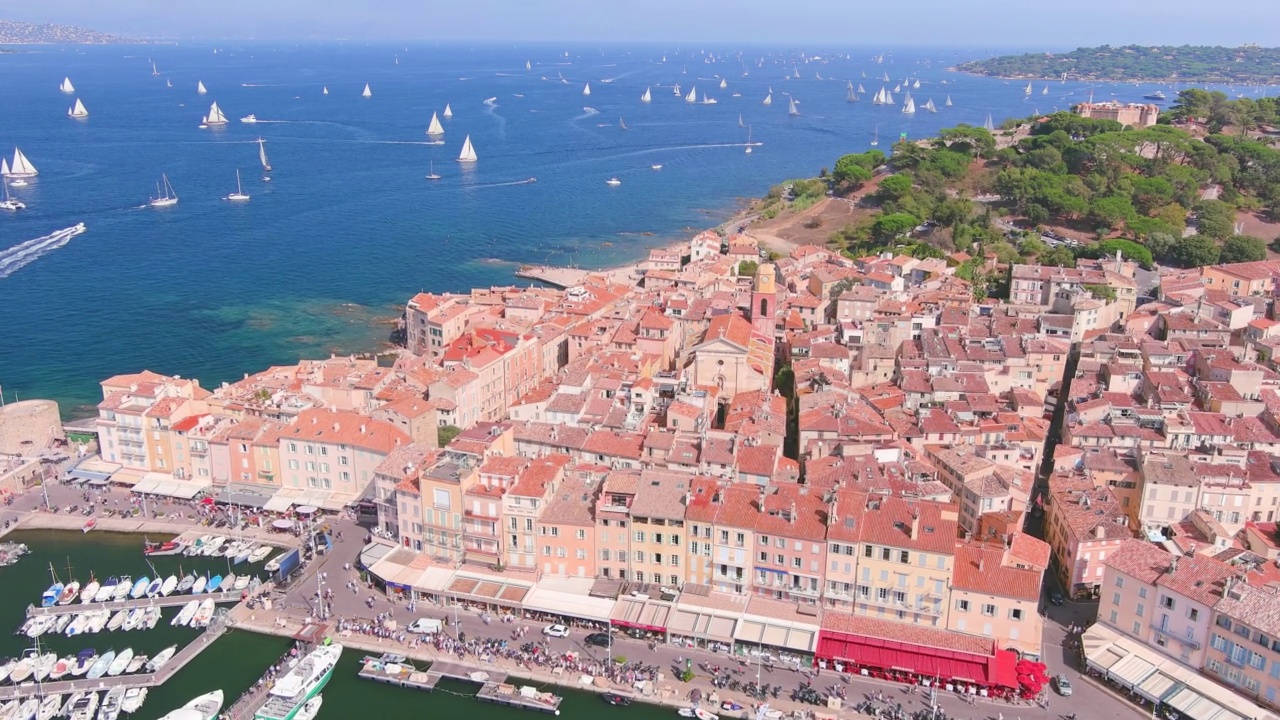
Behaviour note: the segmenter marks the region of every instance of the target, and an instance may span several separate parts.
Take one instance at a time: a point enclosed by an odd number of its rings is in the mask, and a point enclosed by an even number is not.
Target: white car
[[[570,630],[565,625],[559,624],[554,624],[544,628],[542,632],[545,635],[551,637],[564,638],[569,636]]]

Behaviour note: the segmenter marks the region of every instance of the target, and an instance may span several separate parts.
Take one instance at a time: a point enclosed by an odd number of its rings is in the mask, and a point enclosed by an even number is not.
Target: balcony
[[[1201,646],[1200,642],[1190,637],[1183,637],[1174,633],[1166,626],[1154,620],[1149,623],[1149,627],[1157,633],[1180,643],[1195,650],[1199,650]]]

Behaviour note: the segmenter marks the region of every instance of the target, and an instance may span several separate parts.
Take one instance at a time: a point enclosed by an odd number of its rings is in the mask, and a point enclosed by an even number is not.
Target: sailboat
[[[75,101],[74,106],[68,110],[68,116],[74,118],[83,118],[88,117],[89,113],[81,101],[77,98]]]
[[[268,161],[265,151],[264,139],[260,138],[258,139],[259,149],[259,159],[264,173],[269,173],[272,169]]]
[[[619,120],[619,125],[620,129],[624,131],[628,129],[623,118],[620,115]]]
[[[650,88],[647,88],[641,98],[641,101],[645,103],[650,103],[652,98],[651,97],[651,93]]]
[[[447,103],[445,108],[442,113],[442,118],[449,119],[453,117],[453,113],[452,113],[450,105]]]
[[[892,92],[901,92],[902,87],[901,84],[897,84],[899,85],[895,85],[895,87]]]
[[[749,126],[748,131],[748,138],[745,150],[745,154],[752,154],[751,132],[751,128]]]
[[[464,144],[460,153],[457,159],[458,162],[467,163],[471,163],[477,161],[477,155],[472,145],[468,134],[464,140]]]
[[[884,98],[884,104],[892,105],[895,104],[895,100],[893,96],[892,92],[886,91]]]
[[[444,134],[444,129],[435,112],[434,111],[426,133],[429,136],[438,136]]]
[[[3,186],[3,200],[0,200],[0,209],[14,211],[26,208],[25,204],[15,199],[11,198],[9,191],[9,185],[6,180],[0,179],[0,186]],[[5,165],[7,168],[7,161]]]
[[[157,184],[157,194],[149,201],[148,206],[157,208],[176,205],[178,201],[178,197],[167,179],[167,175],[162,174],[162,184]]]
[[[439,180],[442,176],[434,172],[433,162],[429,162],[429,173],[426,177],[426,179],[433,180]]]
[[[704,91],[703,95],[702,104],[706,105],[711,104],[716,104],[719,102],[713,98],[709,98]]]
[[[851,81],[847,86],[847,102],[856,102],[858,99],[854,91]]]
[[[679,83],[676,83],[673,87],[673,94],[678,97],[682,95],[682,92]]]
[[[70,77],[65,77],[60,86],[61,92],[70,94],[75,92],[75,89],[69,78]]]
[[[915,103],[909,92],[906,95],[904,104],[902,108],[902,113],[907,114],[914,114],[916,111]]]
[[[796,116],[801,115],[797,107],[797,104],[794,98],[789,98],[789,103],[788,114],[791,116]]]
[[[871,146],[878,146],[878,124],[876,124],[874,132],[873,139],[870,143]]]
[[[372,94],[370,87],[367,82],[362,93],[362,97],[367,98],[371,98]]]
[[[767,106],[772,104],[772,97],[770,92],[762,102],[762,104]]]
[[[171,88],[173,87],[171,79],[166,79],[166,86],[167,88]]]
[[[215,100],[212,104],[209,113],[203,119],[203,124],[207,126],[219,126],[227,124],[227,119]]]
[[[244,193],[243,193],[240,174],[238,169],[236,170],[237,184],[237,190],[233,193],[229,194],[225,199],[229,201],[248,201],[251,197]]]
[[[741,128],[745,127],[742,116],[740,113],[738,120],[738,126]]]
[[[327,86],[323,86],[322,89],[322,94],[324,95],[328,95],[329,93]]]
[[[719,88],[723,89],[727,87],[727,83],[726,79],[722,78],[719,84]]]
[[[693,103],[697,101],[696,86],[691,88],[690,92],[685,96],[685,101],[689,103]]]
[[[984,124],[984,129],[990,132],[994,132],[995,130],[991,114],[988,115]]]
[[[153,60],[152,63],[152,76],[159,76],[160,74],[157,69],[156,65]]]
[[[1046,84],[1042,90],[1042,95],[1048,95],[1049,93],[1049,86]]]
[[[884,72],[882,76],[882,82],[886,83],[891,81],[889,76],[887,72]]]
[[[923,105],[924,109],[931,113],[937,113],[936,107],[931,98]]]
[[[6,177],[20,180],[24,178],[34,177],[39,174],[36,169],[19,149],[15,147],[12,163],[6,168],[0,168],[0,172]],[[26,183],[14,183],[15,186],[21,186]]]
[[[920,82],[917,78],[912,85],[913,90],[914,89],[918,89],[921,87]]]
[[[951,107],[954,105],[953,104],[949,95],[949,93],[946,97],[944,104],[945,107]]]
[[[885,98],[886,94],[884,86],[873,96],[873,104],[878,105],[885,104]]]
[[[527,70],[531,70],[531,61],[527,60],[525,64],[525,69]]]
[[[866,92],[862,84],[858,84],[857,88],[856,89],[856,93],[860,95],[864,95]],[[865,73],[864,76],[865,78]]]
[[[1032,83],[1028,82],[1025,89],[1024,94],[1029,96],[1032,92]]]
[[[588,82],[584,86],[582,93],[585,97],[591,95],[590,87]]]
[[[197,88],[197,93],[201,95],[206,94],[208,89],[203,85],[202,81],[198,81]]]

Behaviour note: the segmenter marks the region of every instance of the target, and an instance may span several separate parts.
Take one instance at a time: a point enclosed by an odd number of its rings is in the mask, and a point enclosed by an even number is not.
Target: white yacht
[[[372,97],[372,93],[370,87],[367,82],[362,93],[362,97],[367,98]]]
[[[64,79],[60,85],[60,91],[64,93],[70,94],[75,92],[75,89],[69,78],[70,77],[64,77]]]
[[[457,159],[458,162],[467,163],[474,163],[478,158],[468,134],[464,140],[464,144],[460,153]]]
[[[429,136],[438,136],[444,134],[444,129],[437,115],[434,111],[426,133]]]
[[[0,186],[3,186],[3,200],[0,200],[0,210],[16,211],[26,208],[25,204],[11,197],[9,191],[9,183],[0,177]]]
[[[237,190],[225,197],[226,200],[231,201],[246,201],[250,200],[250,195],[243,193],[239,169],[236,170],[237,184]]]
[[[0,166],[0,174],[6,177],[16,181],[11,184],[19,187],[24,186],[26,182],[15,182],[28,178],[35,177],[39,173],[22,152],[21,150],[15,147],[13,159],[7,168]]]
[[[158,208],[176,205],[178,201],[178,197],[167,179],[167,175],[162,174],[162,183],[157,185],[157,194],[147,203],[151,207]]]
[[[223,690],[219,689],[199,696],[188,702],[183,707],[172,711],[161,717],[160,720],[211,720],[216,717],[221,709],[224,698]]]
[[[209,112],[202,120],[202,126],[222,126],[227,124],[227,119],[215,100],[212,104]]]
[[[242,117],[240,120],[241,123],[254,124],[258,122],[256,115],[252,114]]]
[[[619,186],[623,183],[616,177],[613,177],[606,181],[606,184],[610,186]]]
[[[433,180],[439,180],[443,177],[441,175],[434,172],[433,162],[429,162],[429,172],[426,176],[426,179]]]
[[[203,85],[202,81],[198,81],[197,86],[197,93],[201,95],[206,94],[208,89]]]
[[[267,701],[255,714],[255,720],[293,720],[302,706],[321,692],[329,680],[343,651],[342,644],[334,643],[314,649],[287,673],[280,677],[270,691]]]

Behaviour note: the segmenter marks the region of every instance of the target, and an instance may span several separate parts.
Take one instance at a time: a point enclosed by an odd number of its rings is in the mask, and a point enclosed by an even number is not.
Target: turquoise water
[[[20,626],[29,600],[38,601],[40,593],[49,585],[49,563],[64,581],[69,557],[76,578],[83,580],[91,569],[100,574],[152,574],[141,556],[141,536],[95,532],[91,534],[35,531],[13,533],[5,539],[29,544],[33,552],[14,566],[0,568],[0,586],[5,587],[4,602],[0,603],[0,657],[17,655],[32,642],[1,630]],[[432,693],[388,686],[357,678],[362,652],[346,651],[326,689],[319,720],[337,720],[360,717],[375,707],[380,718],[465,717],[505,720],[538,718],[541,714],[482,703],[471,698],[477,687],[462,683],[444,682]],[[288,650],[291,640],[233,630],[197,656],[167,683],[150,690],[145,704],[132,720],[153,720],[202,693],[222,688],[230,705]],[[172,628],[168,623],[179,608],[165,610],[165,620],[152,631],[117,632],[71,638],[42,636],[42,644],[64,656],[92,646],[100,652],[132,646],[136,652],[152,654],[173,643],[184,645],[197,637],[200,631]],[[585,718],[607,707],[595,694],[555,691],[565,695],[561,718]],[[162,574],[176,573],[180,564],[187,571],[211,571],[225,574],[225,563],[206,559],[194,564],[190,558],[156,558],[153,562]],[[625,720],[642,720],[675,716],[672,710],[635,704],[627,708],[607,708],[610,715]]]
[[[758,197],[779,180],[813,174],[843,153],[865,149],[877,133],[885,150],[900,133],[922,138],[951,125],[1065,107],[1087,97],[1085,86],[1054,83],[1048,96],[1024,97],[1022,85],[947,72],[946,68],[972,55],[940,50],[900,51],[878,66],[867,60],[878,50],[846,48],[854,59],[806,63],[801,55],[752,50],[739,58],[706,64],[698,51],[642,47],[273,46],[236,44],[214,53],[211,46],[35,47],[0,56],[6,101],[0,104],[0,152],[20,146],[41,175],[16,193],[28,206],[22,213],[0,215],[0,267],[7,248],[83,221],[89,231],[0,280],[0,382],[9,397],[53,397],[73,416],[100,399],[97,383],[106,376],[145,368],[201,379],[207,388],[275,363],[377,347],[390,328],[374,323],[419,290],[445,291],[513,281],[511,273],[521,263],[544,262],[599,266],[637,259],[650,247],[718,222],[744,197]],[[894,107],[845,102],[847,79],[873,93],[882,84],[868,77],[919,78],[918,105],[932,97],[940,111],[906,116]],[[441,146],[424,145],[427,122],[448,103],[454,111]],[[164,210],[142,208],[165,172],[181,200]],[[232,122],[216,131],[196,127],[215,99]],[[670,92],[675,82],[718,99],[715,105],[688,104]],[[274,180],[262,183],[255,141],[265,138]],[[238,168],[252,201],[234,205],[220,199],[233,190]],[[472,167],[453,162],[468,133],[480,158]],[[65,116],[77,96],[92,115],[82,121]],[[747,156],[739,115],[760,147]],[[1138,99],[1144,88],[1111,88],[1123,99]],[[800,117],[787,116],[788,92],[800,103]],[[75,95],[57,91],[64,75],[73,79]],[[442,181],[424,180],[432,162]],[[238,123],[251,112],[264,122]],[[638,100],[652,86],[652,103]],[[359,96],[367,81],[374,96]],[[774,103],[760,104],[771,88]]]

